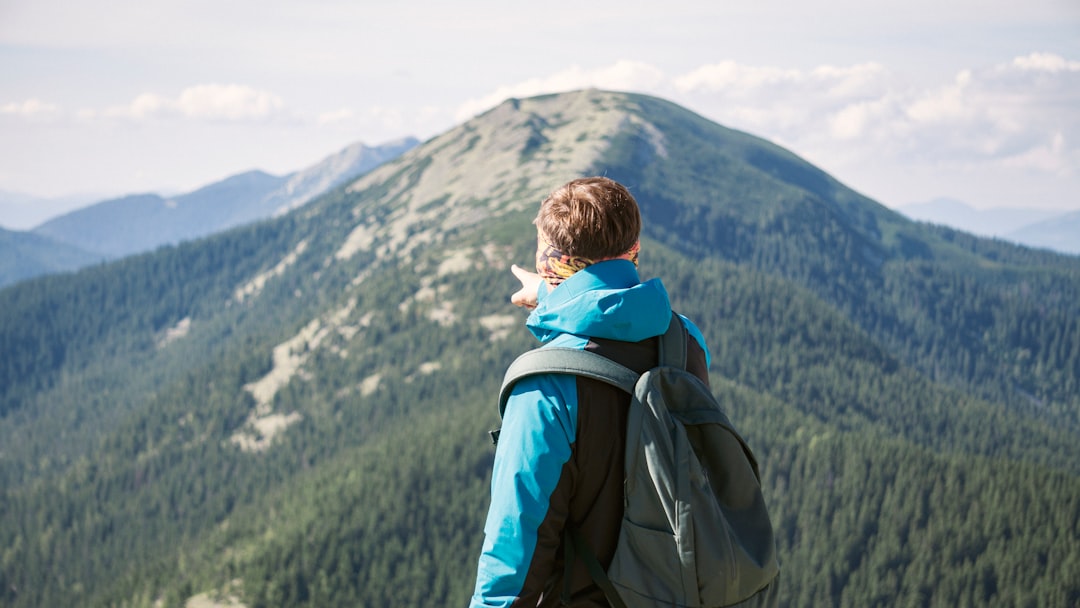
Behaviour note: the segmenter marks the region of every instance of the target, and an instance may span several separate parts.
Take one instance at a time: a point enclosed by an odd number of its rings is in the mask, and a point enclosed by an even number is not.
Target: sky
[[[825,0],[733,2],[670,0],[659,3],[630,0],[515,2],[481,0],[380,2],[351,0],[0,0],[0,190],[42,197],[109,196],[138,192],[182,193],[253,168],[280,175],[304,168],[357,141],[373,146],[410,135],[426,141],[508,98],[594,87],[651,94],[673,101],[727,127],[743,130],[786,147],[867,196],[892,207],[940,198],[957,199],[977,208],[1015,207],[1080,210],[1080,0]]]

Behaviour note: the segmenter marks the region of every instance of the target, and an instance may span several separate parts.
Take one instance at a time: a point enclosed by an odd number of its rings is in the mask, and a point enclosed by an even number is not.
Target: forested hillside
[[[606,174],[630,186],[646,215],[641,274],[662,277],[677,310],[695,319],[711,346],[713,385],[758,456],[781,551],[784,605],[1066,606],[1080,604],[1080,261],[913,223],[861,196],[784,149],[714,124],[662,100],[626,94],[588,91],[507,102],[286,216],[77,273],[28,281],[0,292],[0,606],[182,606],[193,597],[231,599],[246,606],[447,606],[467,603],[481,541],[492,450],[486,431],[499,425],[494,391],[513,356],[534,345],[508,296],[516,287],[508,264],[528,264],[535,244],[530,220],[546,192],[578,174]]]

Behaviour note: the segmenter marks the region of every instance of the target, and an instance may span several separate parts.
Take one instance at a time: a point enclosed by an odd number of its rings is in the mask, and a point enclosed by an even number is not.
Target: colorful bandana
[[[618,256],[599,259],[593,259],[565,254],[546,241],[543,237],[538,237],[538,245],[536,255],[536,268],[539,275],[553,288],[580,270],[594,263],[615,259],[623,259],[631,261],[637,266],[640,247],[640,241],[636,242],[628,251]]]

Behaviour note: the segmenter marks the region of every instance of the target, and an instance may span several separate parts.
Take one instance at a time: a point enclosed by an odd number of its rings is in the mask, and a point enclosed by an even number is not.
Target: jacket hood
[[[592,264],[574,274],[549,292],[543,284],[539,290],[539,301],[526,323],[529,330],[542,342],[546,343],[561,334],[565,334],[635,342],[663,334],[667,328],[671,317],[671,306],[666,290],[658,278],[641,283],[635,264],[629,261],[618,259]]]

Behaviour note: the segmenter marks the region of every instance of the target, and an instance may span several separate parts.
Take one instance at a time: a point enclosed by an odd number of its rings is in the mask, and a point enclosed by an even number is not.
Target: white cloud
[[[721,93],[739,97],[759,96],[765,91],[805,91],[817,96],[842,98],[873,93],[885,83],[888,75],[884,67],[876,63],[866,63],[843,67],[824,65],[809,71],[768,66],[745,66],[729,60],[714,64],[706,65],[673,79],[676,90],[685,93]]]
[[[60,107],[59,105],[42,101],[36,98],[32,98],[21,102],[10,102],[0,106],[0,114],[14,115],[21,117],[33,119],[42,118],[51,118],[60,114]]]
[[[295,119],[280,97],[272,93],[237,84],[200,84],[183,89],[177,97],[169,97],[154,93],[141,93],[127,105],[110,108],[102,112],[84,110],[79,113],[82,118],[91,118],[102,116],[137,120],[179,118],[209,122],[263,122],[286,121]]]
[[[268,92],[256,90],[246,86],[232,84],[228,85],[205,84],[188,88],[183,91],[177,101],[177,106],[183,114],[190,117],[214,120],[266,120],[281,115],[285,105],[278,96]]]
[[[677,89],[683,92],[720,92],[738,95],[744,95],[760,88],[788,83],[796,83],[804,78],[797,70],[767,67],[744,66],[730,60],[723,62],[702,66],[684,75],[675,78],[674,83]]]
[[[904,108],[913,135],[927,151],[936,150],[935,156],[966,161],[988,160],[1003,161],[1008,165],[1051,169],[1055,172],[1080,170],[1077,160],[1080,153],[1080,64],[1055,55],[1034,53],[988,68],[961,71],[953,83],[921,94]]]
[[[1080,155],[1075,148],[1071,151],[1066,148],[1064,136],[1060,133],[1055,133],[1046,141],[1017,154],[1003,159],[1000,164],[1003,168],[1024,169],[1031,169],[1046,173],[1067,175],[1076,170]],[[1069,159],[1070,154],[1073,158],[1071,163]]]
[[[855,140],[869,136],[872,125],[879,124],[886,120],[888,116],[895,113],[895,103],[891,97],[885,97],[870,101],[850,103],[831,114],[827,120],[829,134],[838,140],[843,141]]]
[[[964,70],[957,75],[954,83],[935,90],[924,92],[915,99],[905,105],[905,115],[916,124],[920,123],[932,126],[936,123],[942,123],[959,121],[970,115],[971,103],[970,93],[967,93],[972,81],[971,71]]]
[[[896,102],[895,77],[882,65],[871,62],[845,66],[824,65],[805,70],[770,66],[748,66],[730,60],[703,66],[672,78],[674,99],[725,125],[749,131],[802,151],[812,147],[811,142],[832,140],[851,141],[874,136],[875,123],[895,111],[892,107]]]
[[[1053,72],[1069,71],[1073,72],[1080,71],[1080,61],[1071,61],[1057,55],[1046,53],[1033,53],[1023,57],[1016,57],[1012,63],[1013,66],[1022,70]]]
[[[500,87],[490,94],[483,97],[469,100],[459,106],[456,116],[459,121],[466,120],[512,97],[520,98],[547,93],[561,92],[592,87],[615,90],[647,92],[665,87],[667,78],[661,70],[646,63],[623,60],[609,66],[596,69],[588,70],[575,66],[542,78],[533,78],[516,84]]]
[[[126,116],[137,119],[142,119],[165,115],[172,112],[175,104],[169,100],[163,97],[153,93],[144,93],[139,95],[131,102],[129,106],[115,109],[112,113],[119,116]]]

